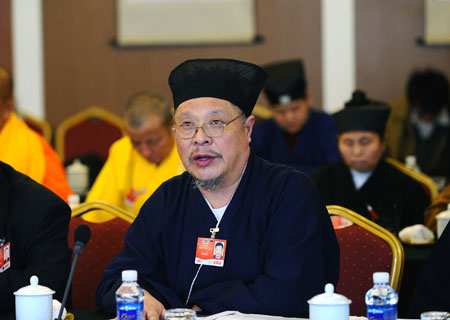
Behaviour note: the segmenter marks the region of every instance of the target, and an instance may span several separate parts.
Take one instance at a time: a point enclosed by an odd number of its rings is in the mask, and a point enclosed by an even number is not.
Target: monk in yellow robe
[[[126,104],[124,118],[124,127],[127,135],[117,141],[111,146],[108,158],[87,197],[86,201],[101,200],[108,202],[129,211],[132,215],[137,216],[141,207],[154,191],[164,182],[174,176],[182,173],[184,169],[178,154],[173,133],[171,128],[173,124],[171,109],[168,103],[160,97],[147,92],[139,92],[130,97]],[[84,214],[83,219],[93,222],[99,222],[113,219],[112,215],[97,211]]]
[[[12,78],[10,72],[4,68],[0,66],[0,160],[10,165],[16,170],[26,175],[51,190],[67,202],[69,195],[73,193],[68,183],[65,170],[54,150],[43,137],[28,127],[26,123],[18,117],[14,110],[14,102],[12,96]]]

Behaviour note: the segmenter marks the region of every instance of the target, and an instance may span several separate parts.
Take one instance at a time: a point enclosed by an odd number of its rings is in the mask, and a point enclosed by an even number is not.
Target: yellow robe
[[[117,141],[111,146],[108,158],[97,178],[85,201],[102,200],[122,208],[137,216],[142,205],[160,185],[160,184],[174,176],[182,173],[184,168],[179,158],[176,146],[174,145],[168,157],[159,165],[154,164],[149,162],[144,158],[134,149],[128,136],[125,136]],[[83,214],[83,219],[93,222],[100,222],[110,220],[114,216],[98,211]]]
[[[69,195],[73,193],[68,183],[65,170],[60,161],[58,156],[54,150],[42,136],[30,129],[24,121],[18,117],[16,113],[12,112],[8,118],[0,132],[0,160],[8,164],[18,171],[26,175],[51,190],[67,202]]]

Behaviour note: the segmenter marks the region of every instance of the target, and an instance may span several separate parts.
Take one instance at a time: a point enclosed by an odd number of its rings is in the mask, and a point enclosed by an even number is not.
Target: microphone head
[[[75,243],[80,242],[84,245],[83,246],[87,244],[89,240],[91,235],[91,232],[90,227],[84,224],[77,227],[74,233],[74,241]]]

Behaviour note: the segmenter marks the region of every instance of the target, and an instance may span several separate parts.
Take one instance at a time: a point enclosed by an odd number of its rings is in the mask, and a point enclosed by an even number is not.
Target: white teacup
[[[334,288],[333,284],[329,283],[325,285],[325,293],[320,294],[313,297],[312,299],[308,300],[309,308],[309,320],[321,320],[325,319],[342,320],[349,320],[349,306],[352,301],[342,295],[334,293]]]
[[[30,279],[30,285],[23,287],[15,292],[14,291],[15,298],[16,320],[27,320],[31,319],[36,320],[52,320],[52,297],[55,292],[47,287],[38,285],[38,277],[33,275]]]

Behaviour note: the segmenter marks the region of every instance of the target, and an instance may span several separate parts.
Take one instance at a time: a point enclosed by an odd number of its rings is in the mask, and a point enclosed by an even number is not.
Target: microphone
[[[75,242],[74,251],[74,257],[71,268],[67,283],[65,289],[62,302],[57,320],[61,320],[62,315],[68,296],[69,291],[73,277],[78,258],[82,253],[83,247],[87,244],[89,240],[91,235],[91,231],[89,226],[83,224],[77,227],[74,233],[74,244]]]

